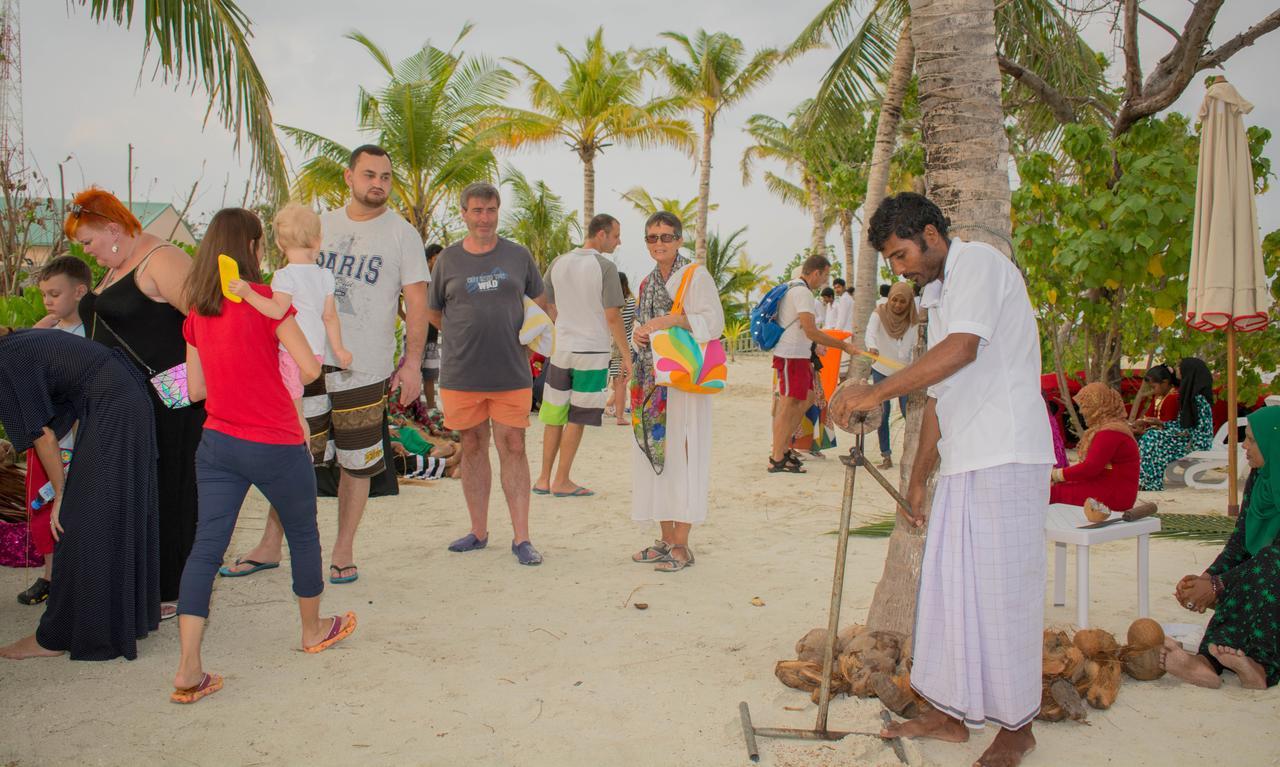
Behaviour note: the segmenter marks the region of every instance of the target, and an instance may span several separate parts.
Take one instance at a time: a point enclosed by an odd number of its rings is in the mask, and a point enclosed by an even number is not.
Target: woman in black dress
[[[117,198],[102,189],[91,188],[77,195],[63,227],[68,237],[82,244],[86,252],[109,269],[102,283],[79,303],[87,337],[124,352],[146,378],[184,362],[187,349],[181,331],[188,305],[182,287],[191,266],[188,254],[164,240],[141,231],[141,224]],[[148,386],[156,430],[160,508],[160,581],[163,619],[175,615],[181,574],[194,540],[197,521],[197,498],[194,456],[202,434],[205,412],[202,403],[175,409],[164,406],[152,387]]]
[[[15,659],[57,655],[69,651],[73,660],[107,660],[121,656],[131,660],[137,657],[136,641],[158,626],[159,611],[157,485],[152,411],[145,391],[149,386],[119,352],[57,330],[12,331],[0,327],[0,422],[18,451],[49,442],[56,450],[56,434],[78,420],[77,445],[60,495],[55,498],[50,522],[58,539],[49,598],[36,633],[0,649],[0,657]]]

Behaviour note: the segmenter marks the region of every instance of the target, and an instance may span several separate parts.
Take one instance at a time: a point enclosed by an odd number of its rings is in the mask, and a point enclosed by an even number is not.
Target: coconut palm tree
[[[699,193],[695,229],[695,257],[701,261],[707,258],[707,220],[710,191],[711,149],[716,120],[721,111],[742,101],[751,92],[770,78],[781,54],[772,48],[761,49],[747,60],[742,40],[722,32],[711,33],[699,28],[692,38],[677,32],[665,32],[659,36],[675,43],[680,57],[674,56],[665,48],[650,53],[649,60],[664,77],[675,95],[701,118],[701,136]]]
[[[583,164],[583,229],[595,213],[595,158],[613,143],[642,148],[670,146],[689,152],[693,149],[693,132],[689,122],[677,116],[683,107],[679,99],[664,97],[645,100],[643,90],[646,70],[631,66],[626,52],[610,52],[604,45],[602,27],[587,39],[583,54],[578,57],[562,46],[556,46],[568,65],[568,72],[558,87],[529,65],[517,59],[507,59],[522,71],[529,82],[532,110],[519,113],[517,121],[509,122],[503,132],[503,143],[510,148],[564,141]]]
[[[503,208],[504,216],[501,235],[525,246],[531,253],[543,271],[556,256],[572,250],[574,243],[580,241],[581,232],[576,211],[566,211],[562,199],[550,190],[544,181],[530,182],[520,171],[508,166],[501,182],[513,192]]]
[[[209,95],[209,110],[235,137],[238,150],[243,129],[249,145],[251,163],[268,195],[278,200],[284,198],[287,188],[284,154],[274,133],[270,93],[249,49],[252,22],[233,0],[177,0],[139,4],[132,0],[71,0],[70,5],[86,6],[93,20],[128,27],[137,24],[144,32],[144,56],[155,48],[158,76],[165,81],[173,79],[200,83]]]
[[[445,208],[449,207],[454,194],[470,183],[496,176],[496,163],[490,148],[508,110],[500,105],[517,83],[513,75],[486,57],[464,56],[455,50],[472,28],[467,24],[447,51],[425,43],[417,53],[395,64],[384,50],[357,31],[346,36],[369,53],[389,79],[376,93],[360,88],[357,115],[359,129],[390,153],[393,170],[392,204],[425,237],[444,234]],[[344,203],[348,191],[342,176],[351,149],[335,141],[299,128],[280,126],[308,155],[294,184],[294,196],[304,201],[319,201],[333,208]]]
[[[714,231],[708,238],[705,267],[715,282],[726,317],[741,318],[749,312],[748,299],[740,300],[738,296],[749,296],[751,292],[766,280],[765,266],[750,263],[745,254],[746,240],[739,239],[745,232],[747,227],[742,227],[725,237]]]
[[[755,142],[744,151],[740,164],[744,186],[751,182],[753,163],[758,160],[770,160],[781,162],[788,170],[800,173],[800,185],[769,171],[764,172],[764,183],[769,190],[785,202],[804,205],[809,210],[811,221],[811,253],[825,255],[825,233],[830,224],[827,218],[822,186],[817,167],[825,147],[820,136],[808,130],[807,122],[812,115],[809,102],[805,102],[790,114],[788,123],[764,114],[754,114],[748,120],[745,130]]]
[[[688,200],[682,200],[678,198],[655,197],[651,195],[649,191],[640,186],[636,186],[621,194],[620,198],[625,201],[631,203],[637,212],[646,217],[661,210],[673,213],[683,222],[691,221],[695,216],[700,198],[695,197]],[[711,203],[709,210],[718,210],[718,204]]]

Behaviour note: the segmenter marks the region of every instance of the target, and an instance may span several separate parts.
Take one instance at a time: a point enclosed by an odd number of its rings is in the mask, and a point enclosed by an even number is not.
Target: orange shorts
[[[523,429],[528,427],[532,403],[532,388],[487,392],[471,392],[443,389],[438,390],[445,417],[445,426],[452,430],[460,431],[472,428],[490,420],[509,427]]]

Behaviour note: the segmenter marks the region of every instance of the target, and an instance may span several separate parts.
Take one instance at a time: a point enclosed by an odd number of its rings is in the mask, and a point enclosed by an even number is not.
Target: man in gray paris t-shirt
[[[526,248],[500,237],[492,251],[478,255],[467,252],[459,242],[449,246],[439,255],[429,293],[428,306],[443,313],[440,389],[470,392],[496,392],[530,388],[532,384],[528,353],[518,340],[524,314],[523,297],[537,298],[544,292],[543,282],[535,262]]]

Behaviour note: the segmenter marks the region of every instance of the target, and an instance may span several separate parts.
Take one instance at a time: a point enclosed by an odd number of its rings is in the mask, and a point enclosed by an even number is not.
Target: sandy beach
[[[353,638],[318,656],[303,655],[286,561],[280,569],[216,583],[204,658],[207,670],[226,675],[224,690],[190,708],[167,701],[178,652],[177,622],[168,622],[139,645],[139,660],[95,663],[58,659],[0,663],[0,698],[8,702],[0,732],[0,764],[205,765],[349,764],[496,765],[746,764],[737,703],[748,700],[758,725],[810,727],[815,709],[806,694],[783,687],[772,674],[775,661],[794,657],[793,643],[810,628],[826,624],[842,469],[835,457],[808,463],[808,475],[766,475],[770,372],[766,356],[752,356],[731,365],[730,390],[715,402],[712,495],[709,522],[693,534],[697,565],[678,574],[661,574],[628,559],[655,536],[629,520],[630,429],[610,424],[588,432],[573,476],[597,492],[593,498],[532,498],[533,540],[547,560],[538,568],[519,567],[510,552],[505,505],[495,487],[489,549],[454,555],[444,547],[468,528],[459,482],[402,488],[399,498],[371,500],[357,542],[358,583],[326,589],[325,612],[357,611],[360,625]],[[1114,708],[1089,712],[1090,725],[1037,723],[1038,749],[1026,765],[1101,763],[1121,765],[1280,765],[1280,694],[1243,690],[1231,675],[1219,691],[1198,689],[1169,677],[1145,684],[1126,678]],[[1096,546],[1092,558],[1092,624],[1122,635],[1136,614],[1134,541]],[[1177,606],[1170,593],[1179,576],[1206,568],[1219,549],[1197,543],[1157,539],[1151,543],[1151,613],[1160,622],[1205,622]],[[878,738],[854,736],[834,744],[761,740],[762,765],[894,765],[898,759]],[[850,545],[843,624],[862,621],[881,573],[887,539],[853,539]],[[2,570],[0,574],[0,641],[7,642],[33,631],[41,608],[19,606],[12,596],[29,584],[37,571]],[[906,743],[912,765],[971,764],[994,735],[987,729],[963,745]],[[873,731],[878,725],[878,701],[840,698],[832,705],[832,728]],[[1207,512],[1224,505],[1219,492],[1182,490],[1148,495],[1166,511]],[[255,491],[243,509],[229,559],[253,544],[262,528],[266,504]],[[893,507],[871,481],[859,481],[856,514],[867,522]],[[1067,626],[1075,617],[1074,557],[1068,557],[1067,606],[1053,608],[1046,583],[1046,623]],[[319,514],[322,542],[333,542],[336,501],[323,498]],[[542,432],[535,424],[527,444],[536,475]],[[895,421],[894,448],[900,445],[901,419]]]

